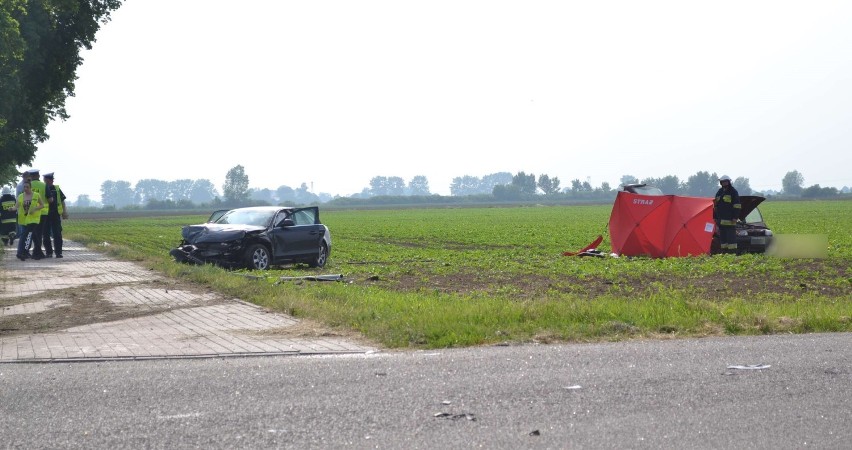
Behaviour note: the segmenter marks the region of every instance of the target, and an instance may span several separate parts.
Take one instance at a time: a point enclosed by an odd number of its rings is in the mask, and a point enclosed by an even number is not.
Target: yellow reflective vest
[[[45,209],[41,197],[37,192],[33,191],[33,196],[29,208],[25,211],[24,204],[24,199],[25,193],[20,194],[17,201],[18,215],[18,224],[24,226],[30,224],[38,224],[41,219],[41,211]]]
[[[38,193],[41,199],[46,199],[46,185],[43,181],[37,180],[32,180],[31,183],[32,190],[34,193]],[[48,215],[48,208],[46,207],[41,210],[41,215]]]

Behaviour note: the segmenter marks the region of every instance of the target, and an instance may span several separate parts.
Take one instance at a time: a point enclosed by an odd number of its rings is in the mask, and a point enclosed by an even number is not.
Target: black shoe
[[[23,255],[22,255],[19,254],[15,256],[22,261],[25,261],[27,258]]]
[[[56,258],[63,258],[63,255],[62,254],[58,254],[57,253]]]
[[[45,258],[51,258],[53,257],[53,253],[46,253],[45,256]]]
[[[44,255],[40,255],[36,254],[37,255],[33,255],[32,258],[34,260],[39,260],[44,258]]]

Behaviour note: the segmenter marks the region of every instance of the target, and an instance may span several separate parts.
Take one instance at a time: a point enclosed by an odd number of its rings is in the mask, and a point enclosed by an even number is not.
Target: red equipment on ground
[[[657,258],[705,255],[710,253],[711,242],[715,225],[712,215],[714,199],[671,195],[655,196],[635,194],[621,191],[617,195],[608,225],[613,253],[626,256],[644,256]]]

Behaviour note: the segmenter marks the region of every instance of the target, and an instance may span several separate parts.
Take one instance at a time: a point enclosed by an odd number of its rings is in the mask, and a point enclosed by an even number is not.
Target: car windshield
[[[746,217],[745,219],[745,223],[752,224],[759,223],[763,223],[763,219],[761,214],[758,208],[756,208],[750,212]]]
[[[642,185],[635,185],[633,186],[626,186],[624,189],[637,194],[646,195],[654,195],[659,196],[664,195],[661,189],[652,186]]]
[[[262,210],[238,209],[227,212],[214,223],[221,224],[228,224],[251,225],[255,226],[268,227],[275,213],[275,210]]]

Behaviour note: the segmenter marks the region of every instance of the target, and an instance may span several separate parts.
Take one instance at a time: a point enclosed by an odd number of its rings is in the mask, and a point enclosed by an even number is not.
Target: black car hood
[[[195,225],[185,226],[182,230],[182,236],[185,241],[190,244],[194,244],[212,242],[228,242],[243,238],[246,234],[266,230],[262,227],[249,225],[241,225],[229,224],[225,225],[211,224]]]
[[[740,220],[745,221],[745,218],[761,203],[765,201],[765,197],[757,196],[740,196],[740,201],[742,209],[740,215]]]

